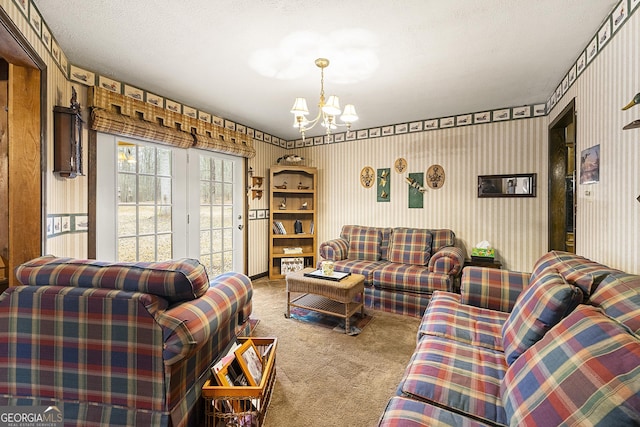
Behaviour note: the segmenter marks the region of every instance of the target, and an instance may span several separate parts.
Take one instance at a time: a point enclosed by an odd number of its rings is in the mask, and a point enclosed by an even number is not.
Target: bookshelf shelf
[[[317,189],[317,168],[302,166],[273,166],[270,171],[270,208],[272,224],[270,228],[269,245],[269,279],[277,279],[284,278],[285,273],[291,269],[292,262],[296,258],[301,258],[300,267],[314,267],[316,262],[317,232],[315,228],[316,223]],[[299,247],[303,249],[303,253],[285,254],[284,248]],[[283,272],[283,260],[286,260],[286,266]],[[300,228],[296,234],[296,227]]]

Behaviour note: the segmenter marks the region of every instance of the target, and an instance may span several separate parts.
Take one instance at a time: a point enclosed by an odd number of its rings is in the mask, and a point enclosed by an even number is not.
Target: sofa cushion
[[[594,305],[602,308],[608,316],[625,325],[640,336],[640,276],[623,273],[616,273],[610,275],[605,278],[591,297],[590,302]]]
[[[640,421],[640,339],[616,322],[603,315],[600,309],[582,304],[571,314],[563,320],[510,366],[506,372],[501,391],[504,407],[511,425],[525,426],[534,425],[586,425],[617,426],[638,425]]]
[[[16,268],[16,278],[21,284],[40,286],[51,285],[102,288],[148,293],[154,295],[160,296],[171,302],[192,300],[203,295],[209,287],[209,279],[205,268],[198,260],[185,258],[158,262],[113,263],[100,261],[68,258],[60,258],[48,255],[30,260]]]
[[[349,244],[348,259],[353,260],[361,260],[376,261],[381,259],[381,241],[382,235],[379,229],[371,227],[353,227],[353,228],[349,237]]]
[[[558,273],[548,273],[539,277],[520,294],[513,308],[502,329],[504,351],[507,363],[511,364],[532,345],[542,338],[546,333],[577,306],[582,300],[582,293],[578,287],[567,284]]]
[[[431,256],[432,235],[428,230],[411,228],[396,228],[392,234],[388,260],[394,263],[417,265],[427,265]]]
[[[590,296],[604,278],[609,274],[620,271],[611,268],[576,254],[560,251],[551,251],[539,259],[534,266],[534,269],[531,276],[532,281],[549,271],[557,271],[569,283],[578,286],[583,292],[586,298]]]
[[[503,352],[502,328],[509,314],[504,312],[462,304],[460,295],[456,293],[435,291],[420,323],[417,337],[418,341],[425,335],[439,336]]]
[[[398,388],[398,393],[449,408],[453,411],[470,414],[492,423],[506,425],[506,415],[502,406],[500,395],[500,385],[507,367],[502,352],[495,351],[440,337],[424,336],[417,346]]]
[[[448,426],[455,427],[483,427],[488,425],[476,420],[454,412],[420,401],[400,396],[394,396],[389,401],[379,421],[378,427],[414,427],[435,426],[444,427]]]
[[[390,262],[381,260],[379,261],[351,260],[347,260],[334,261],[334,271],[347,272],[354,274],[362,274],[365,278],[365,285],[372,285],[374,278],[374,272],[386,265]]]
[[[426,266],[392,263],[388,263],[373,271],[373,285],[377,288],[422,294],[430,294],[436,290],[452,290],[453,282],[453,278],[446,274],[431,273]]]

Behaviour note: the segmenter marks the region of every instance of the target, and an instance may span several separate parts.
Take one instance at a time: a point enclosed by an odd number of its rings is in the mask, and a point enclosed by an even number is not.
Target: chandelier
[[[343,126],[349,129],[352,123],[358,120],[354,104],[350,104],[346,105],[343,113],[341,110],[338,96],[331,95],[325,101],[324,90],[324,70],[329,64],[329,60],[325,58],[319,58],[315,60],[315,65],[321,69],[321,82],[320,97],[318,105],[319,109],[317,116],[311,122],[306,117],[309,113],[305,98],[296,98],[293,106],[291,112],[294,116],[294,122],[293,127],[298,128],[303,140],[305,139],[305,132],[313,128],[316,124],[320,123],[326,130],[326,134],[330,135],[331,131]],[[337,123],[335,118],[339,115],[343,123]]]

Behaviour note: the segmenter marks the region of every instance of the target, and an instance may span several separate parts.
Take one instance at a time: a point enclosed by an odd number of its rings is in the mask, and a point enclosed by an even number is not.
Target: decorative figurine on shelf
[[[281,162],[294,163],[298,163],[305,159],[304,158],[294,154],[289,154],[291,155],[286,155],[281,157],[277,159],[277,163],[280,164]]]
[[[279,206],[280,211],[281,210],[285,210],[286,208],[286,198],[282,200]]]
[[[296,220],[294,223],[294,230],[295,234],[303,234],[302,226],[302,222],[300,220]]]
[[[285,180],[282,185],[276,185],[274,186],[278,189],[287,189],[287,183]]]
[[[309,186],[304,186],[302,182],[301,181],[298,185],[298,189],[301,190],[306,190],[310,188]]]
[[[301,205],[300,210],[307,210],[308,208],[308,202],[305,202]]]

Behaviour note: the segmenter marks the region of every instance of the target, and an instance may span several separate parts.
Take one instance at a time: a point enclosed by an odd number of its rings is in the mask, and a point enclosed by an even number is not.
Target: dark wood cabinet
[[[54,109],[54,168],[53,172],[58,173],[61,177],[74,178],[83,174],[82,149],[82,119],[80,113],[79,108],[69,108],[57,106]]]

